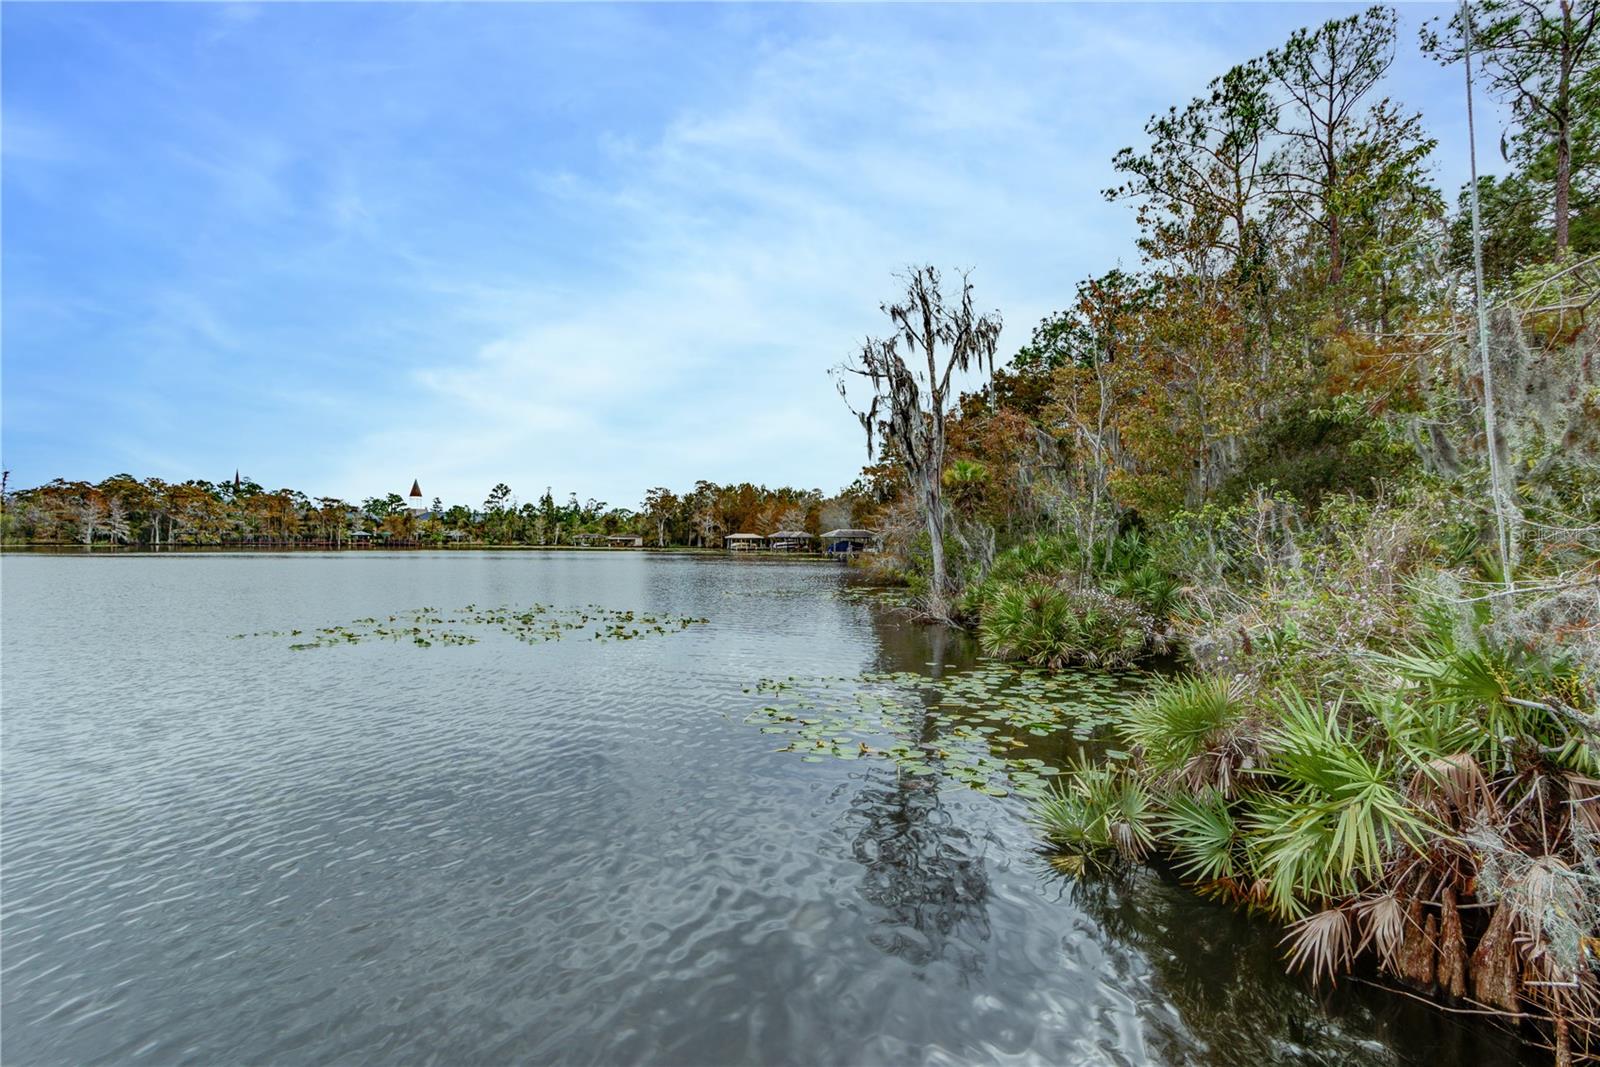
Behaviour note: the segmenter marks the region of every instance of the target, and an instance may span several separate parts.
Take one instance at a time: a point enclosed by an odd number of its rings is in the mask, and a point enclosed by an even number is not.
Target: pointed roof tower
[[[419,482],[414,479],[409,496],[411,499],[420,500],[422,497]]]
[[[233,489],[236,495],[241,491],[241,479],[238,469],[236,468],[235,476],[233,482]]]

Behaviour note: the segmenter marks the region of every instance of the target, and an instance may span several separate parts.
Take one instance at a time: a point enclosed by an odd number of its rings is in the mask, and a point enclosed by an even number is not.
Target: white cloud
[[[683,112],[651,144],[607,143],[614,180],[596,182],[563,170],[538,184],[543,194],[590,218],[609,259],[610,276],[554,301],[538,288],[497,292],[502,317],[521,323],[465,357],[418,371],[420,417],[399,439],[387,432],[368,446],[342,481],[363,485],[390,473],[407,440],[418,442],[413,463],[468,500],[498,479],[555,484],[627,501],[651,484],[685,486],[698,477],[797,482],[832,489],[851,479],[865,458],[860,432],[824,372],[884,323],[875,306],[895,291],[892,273],[923,259],[948,268],[975,266],[980,304],[1008,312],[1003,351],[1012,351],[1085,269],[1127,233],[1121,211],[1082,197],[1109,168],[1102,114],[1056,111],[1081,95],[1085,74],[1059,62],[1091,46],[1068,43],[1019,56],[1014,38],[983,42],[962,68],[962,83],[928,90],[928,73],[949,63],[934,42],[814,38],[767,51],[732,104]],[[1137,58],[1157,82],[1172,79],[1177,56],[1147,45]],[[425,453],[470,425],[470,445],[449,448],[449,459]]]

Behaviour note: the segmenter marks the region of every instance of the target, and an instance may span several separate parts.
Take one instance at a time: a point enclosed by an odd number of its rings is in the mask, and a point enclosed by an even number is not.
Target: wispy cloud
[[[1198,91],[1212,75],[1334,9],[1189,7],[652,7],[234,6],[7,11],[5,149],[8,224],[5,344],[8,460],[22,479],[103,473],[159,459],[169,477],[236,463],[263,480],[352,495],[387,491],[420,476],[428,493],[471,502],[502,479],[528,498],[549,485],[632,504],[649,485],[749,479],[836,488],[862,464],[862,438],[824,371],[883,323],[875,309],[910,262],[974,268],[980,303],[1005,313],[1004,351],[1013,351],[1081,277],[1131,255],[1131,217],[1100,197],[1115,149],[1134,140],[1147,115]],[[92,360],[101,385],[135,399],[95,410],[96,433],[63,436],[46,428],[63,392],[50,367],[64,350]],[[1423,97],[1446,82],[1419,57],[1403,55],[1404,83]],[[93,316],[48,315],[69,292],[103,310]]]

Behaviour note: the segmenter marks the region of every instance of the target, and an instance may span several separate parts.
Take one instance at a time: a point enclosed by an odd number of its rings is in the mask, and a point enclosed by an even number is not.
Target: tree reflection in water
[[[859,825],[852,836],[853,854],[864,870],[861,896],[882,913],[870,941],[883,951],[920,967],[944,959],[971,976],[981,972],[982,955],[978,948],[991,934],[986,907],[990,889],[982,850],[967,832],[957,827],[940,800],[936,779],[876,768],[864,775],[865,786],[852,801],[848,818]]]
[[[958,825],[940,798],[938,775],[918,775],[892,765],[867,767],[849,809],[853,855],[864,871],[860,895],[880,913],[870,941],[883,951],[919,967],[943,960],[967,976],[982,974],[983,945],[992,936],[987,908],[990,891],[983,843]],[[949,656],[971,663],[970,643],[943,627],[915,628],[899,624],[880,628],[880,671],[924,669],[934,678],[941,677]],[[924,704],[921,713],[910,711],[895,733],[917,745],[939,741],[938,723]]]

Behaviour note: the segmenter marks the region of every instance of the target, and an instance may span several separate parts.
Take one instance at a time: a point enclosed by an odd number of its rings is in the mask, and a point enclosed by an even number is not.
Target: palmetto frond
[[[1134,776],[1118,769],[1079,762],[1064,776],[1049,798],[1036,809],[1035,818],[1045,836],[1054,843],[1075,851],[1088,853],[1114,851],[1128,861],[1142,859],[1154,843],[1154,804],[1144,785]]]
[[[1144,760],[1157,774],[1169,775],[1191,768],[1200,757],[1223,746],[1230,731],[1244,720],[1248,710],[1237,687],[1221,676],[1204,676],[1157,684],[1145,698],[1132,706],[1125,714],[1119,730],[1127,740],[1141,750]],[[1210,782],[1231,795],[1231,781]],[[1226,777],[1232,769],[1223,769]]]
[[[1331,982],[1337,969],[1347,966],[1351,958],[1351,923],[1348,915],[1341,909],[1327,909],[1307,916],[1291,924],[1283,940],[1290,946],[1289,967],[1294,970],[1309,969],[1315,981],[1325,974]]]
[[[1171,850],[1178,869],[1187,877],[1203,883],[1235,878],[1240,871],[1238,852],[1240,830],[1224,797],[1214,790],[1197,796],[1180,796],[1173,800],[1159,822],[1165,843]]]

